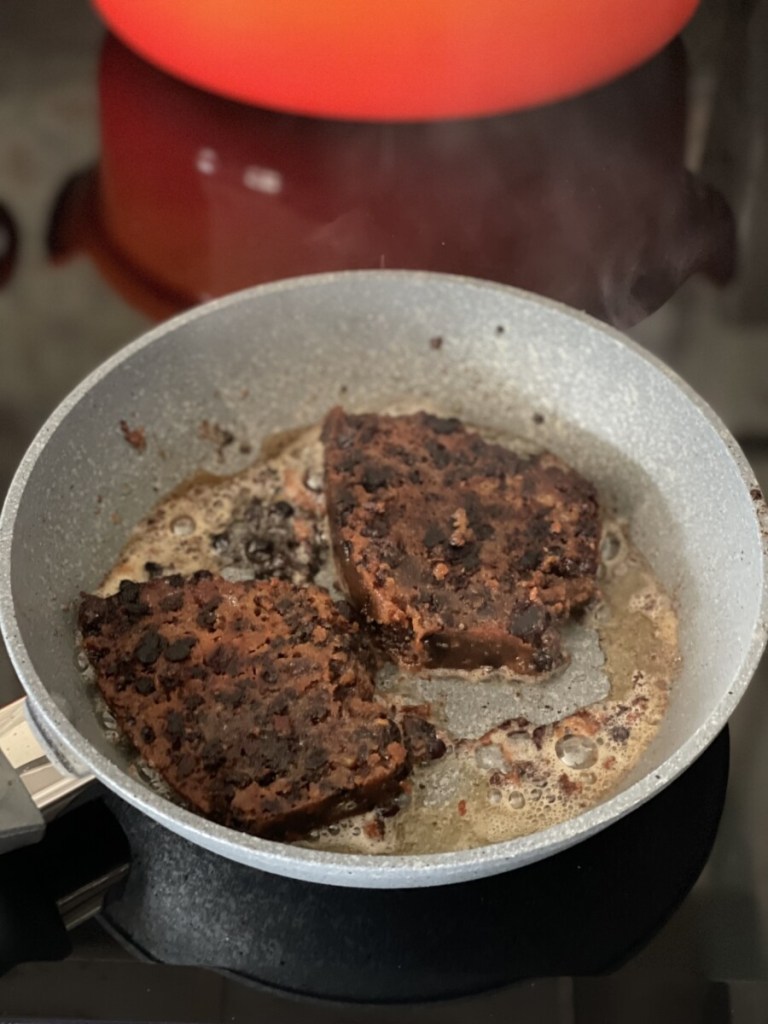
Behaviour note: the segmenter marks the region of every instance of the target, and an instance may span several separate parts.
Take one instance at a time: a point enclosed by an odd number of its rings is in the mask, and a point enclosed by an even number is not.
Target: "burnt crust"
[[[405,416],[351,415],[336,407],[327,416],[323,430],[326,492],[334,557],[351,600],[374,630],[385,651],[403,666],[414,668],[504,666],[528,675],[554,668],[563,658],[556,625],[595,596],[600,522],[594,486],[549,452],[521,456],[466,429],[458,419],[437,417],[423,412]]]
[[[232,583],[200,571],[188,579],[162,578],[139,584],[124,580],[117,594],[107,599],[84,594],[78,617],[85,651],[95,669],[97,683],[121,729],[176,793],[201,814],[235,828],[269,838],[293,838],[333,821],[394,799],[411,764],[400,727],[374,693],[370,650],[357,625],[343,614],[323,589],[276,580]],[[409,721],[409,746],[434,749],[434,739]]]

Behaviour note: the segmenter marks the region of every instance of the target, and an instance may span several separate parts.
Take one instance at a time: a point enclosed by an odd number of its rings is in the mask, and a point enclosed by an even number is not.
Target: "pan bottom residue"
[[[433,671],[414,676],[388,666],[380,671],[376,684],[382,697],[394,704],[430,704],[432,718],[448,746],[444,758],[413,770],[399,799],[399,812],[386,819],[372,811],[310,833],[301,843],[313,848],[355,853],[394,854],[444,852],[481,846],[537,831],[573,817],[608,797],[640,757],[658,730],[679,665],[676,614],[669,598],[630,539],[627,523],[605,517],[598,602],[564,632],[569,664],[543,679],[515,678],[503,670]],[[317,427],[275,440],[264,448],[260,461],[232,477],[200,476],[175,489],[136,527],[119,560],[101,586],[101,594],[115,593],[121,579],[144,580],[154,575],[207,569],[232,580],[274,575],[299,583],[313,581],[342,596],[331,558],[324,504],[322,450]],[[155,771],[136,756],[132,769],[147,783],[174,799]],[[93,687],[107,730],[121,743],[113,720]],[[529,443],[506,439],[510,447],[530,449]]]

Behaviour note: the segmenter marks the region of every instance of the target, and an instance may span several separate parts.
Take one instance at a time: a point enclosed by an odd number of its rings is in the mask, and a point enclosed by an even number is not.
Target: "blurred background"
[[[242,104],[168,76],[110,35],[86,0],[3,0],[0,10],[0,489],[3,493],[28,442],[59,400],[94,366],[155,322],[214,296],[270,279],[349,267],[428,268],[494,279],[555,298],[620,327],[675,368],[712,405],[741,442],[765,488],[768,484],[768,7],[764,0],[704,0],[686,28],[628,73],[543,105],[485,116],[403,123],[319,119]],[[740,984],[741,1006],[751,1005],[750,984],[768,981],[768,834],[764,809],[768,770],[768,669],[763,666],[731,723],[731,781],[719,838],[703,877],[659,938],[624,970],[628,976],[683,971]],[[0,702],[9,701],[21,691],[5,658],[0,661]]]

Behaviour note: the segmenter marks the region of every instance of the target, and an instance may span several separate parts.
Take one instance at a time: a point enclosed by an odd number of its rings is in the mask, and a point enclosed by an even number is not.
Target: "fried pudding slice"
[[[523,455],[483,439],[458,421],[424,413],[396,416],[369,414],[351,415],[336,407],[327,415],[323,430],[326,493],[334,557],[351,600],[370,624],[387,654],[403,667],[471,669],[480,666],[506,666],[518,673],[535,674],[554,668],[563,658],[557,626],[595,596],[600,518],[594,486],[551,453]]]
[[[97,684],[120,728],[174,791],[196,811],[223,824],[267,838],[296,838],[309,830],[393,799],[410,767],[409,745],[392,713],[374,695],[371,654],[365,637],[323,589],[275,579],[232,583],[202,571],[186,579],[176,575],[140,584],[123,580],[117,594],[106,598],[84,595],[78,614],[83,646],[95,671]],[[435,749],[434,730],[424,722],[430,739]],[[423,754],[418,744],[413,744],[416,760]]]

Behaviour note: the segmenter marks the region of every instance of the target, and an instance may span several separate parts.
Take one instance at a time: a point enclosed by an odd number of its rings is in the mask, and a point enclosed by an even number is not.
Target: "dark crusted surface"
[[[555,624],[594,597],[598,558],[599,515],[594,487],[550,453],[522,457],[465,429],[459,421],[420,413],[408,416],[348,415],[338,407],[329,413],[324,427],[326,487],[334,555],[353,602],[375,627],[385,649],[401,664],[418,667],[505,665],[524,673],[546,671],[562,657]]]
[[[403,708],[403,713],[396,716],[410,760],[415,764],[424,764],[441,757],[446,751],[446,746],[444,741],[436,735],[435,728],[429,720],[432,708],[428,705],[420,705],[415,707]]]
[[[85,649],[96,670],[97,682],[121,728],[176,792],[201,813],[226,824],[261,836],[290,838],[317,826],[382,802],[396,795],[410,764],[399,726],[374,696],[369,654],[357,626],[344,617],[325,591],[277,580],[230,583],[200,571],[188,580],[173,576],[139,584],[124,580],[117,595],[107,598],[84,596],[78,617]]]

